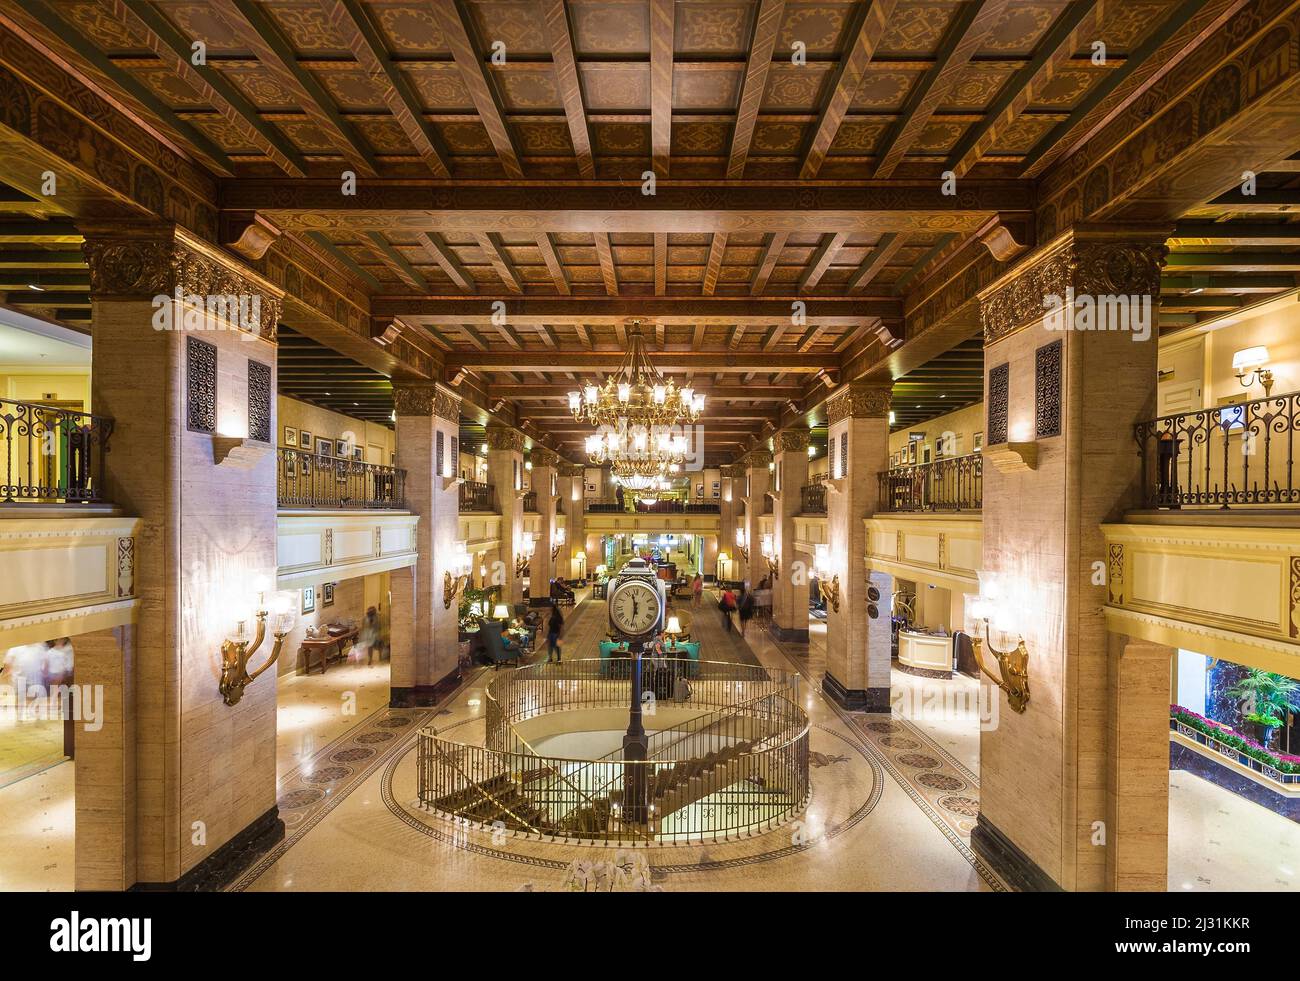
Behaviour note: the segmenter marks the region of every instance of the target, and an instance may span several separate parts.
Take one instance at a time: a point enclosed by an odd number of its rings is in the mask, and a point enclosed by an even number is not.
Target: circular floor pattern
[[[882,736],[879,740],[881,744],[893,749],[902,750],[916,750],[921,747],[921,743],[914,739],[901,736]]]
[[[298,808],[307,806],[315,803],[322,799],[325,795],[323,791],[315,788],[303,788],[286,793],[276,801],[281,808]]]
[[[396,734],[385,731],[373,731],[375,732],[364,733],[356,737],[356,742],[366,744],[372,744],[384,742],[394,739]]]
[[[796,826],[799,816],[772,831],[726,842],[657,846],[649,851],[654,859],[663,860],[675,856],[696,856],[697,862],[652,862],[656,876],[689,873],[739,867],[786,857],[830,840],[852,829],[877,806],[884,790],[884,770],[875,751],[824,725],[813,725],[812,730],[843,742],[870,770],[871,786],[866,798],[858,802],[847,816],[810,835],[781,833],[782,829]],[[572,859],[619,849],[563,842],[550,843],[526,838],[508,839],[540,851],[559,851],[564,857],[554,858],[491,846],[491,832],[459,825],[432,812],[421,810],[415,801],[405,804],[398,801],[393,790],[394,775],[415,747],[413,742],[394,755],[385,768],[381,782],[381,795],[388,810],[414,830],[457,849],[510,862],[558,870],[569,870]],[[754,852],[721,859],[709,859],[709,850],[724,846],[730,848],[749,846]],[[818,802],[815,780],[812,803]],[[807,830],[799,824],[800,833]]]
[[[920,773],[915,779],[917,783],[934,790],[952,793],[965,790],[967,785],[964,781],[952,776],[940,773],[927,773]]]
[[[411,720],[399,717],[391,717],[380,720],[376,724],[377,726],[385,728],[402,728],[410,725]]]
[[[979,803],[971,798],[962,796],[945,796],[938,800],[939,805],[952,812],[969,817],[976,817],[979,812]]]
[[[941,766],[941,761],[931,756],[921,753],[904,753],[897,756],[897,761],[908,766],[920,769],[926,769],[935,768]]]
[[[355,763],[374,757],[376,750],[365,747],[353,747],[341,750],[330,755],[330,761],[336,763]]]
[[[899,723],[891,721],[866,722],[864,727],[874,732],[890,734],[904,731],[904,726]]]
[[[323,767],[304,777],[304,782],[315,783],[333,783],[345,779],[353,773],[352,768],[341,765],[332,765]]]

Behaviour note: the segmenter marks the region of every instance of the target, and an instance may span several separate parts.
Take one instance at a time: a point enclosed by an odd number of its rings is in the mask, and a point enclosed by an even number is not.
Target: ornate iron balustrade
[[[964,456],[947,458],[929,463],[894,468],[879,474],[879,510],[883,512],[917,512],[978,510],[982,508],[982,454],[976,453]]]
[[[822,484],[814,484],[801,487],[801,501],[800,510],[802,514],[827,514],[826,497],[826,487]]]
[[[406,471],[397,468],[317,455],[298,449],[282,447],[277,450],[278,470],[278,503],[281,508],[393,509],[405,509],[404,486]]]
[[[1300,491],[1295,474],[1297,434],[1300,430],[1300,393],[1291,393],[1163,417],[1137,424],[1134,431],[1141,460],[1142,502],[1145,508],[1161,509],[1300,505]]]
[[[0,503],[64,504],[101,502],[103,498],[105,457],[115,421],[110,418],[33,403],[0,399]]]
[[[418,791],[421,804],[460,821],[522,834],[639,843],[714,840],[766,830],[793,816],[807,804],[809,793],[808,719],[798,704],[797,676],[753,666],[657,658],[655,670],[690,679],[690,706],[701,710],[694,718],[649,736],[650,759],[631,763],[611,755],[598,759],[579,760],[541,755],[513,728],[517,722],[558,711],[627,706],[631,660],[590,660],[528,666],[493,679],[485,706],[486,746],[472,746],[441,738],[433,727],[421,731],[418,749]],[[649,803],[645,819],[627,820],[625,787],[639,787]]]
[[[530,490],[523,495],[523,508],[524,512],[533,513],[537,513],[537,492]]]
[[[464,480],[459,487],[459,503],[458,511],[463,512],[497,512],[494,486],[483,482]]]

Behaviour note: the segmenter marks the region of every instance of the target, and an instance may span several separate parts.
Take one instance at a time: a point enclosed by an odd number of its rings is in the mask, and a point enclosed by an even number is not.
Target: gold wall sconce
[[[521,541],[522,549],[515,556],[515,576],[520,577],[529,573],[531,557],[535,547],[535,543],[532,534],[525,532]]]
[[[749,559],[749,550],[747,546],[747,538],[745,529],[742,527],[737,527],[735,531],[735,538],[737,551],[747,563]]]
[[[1270,395],[1274,380],[1273,372],[1266,367],[1270,360],[1268,350],[1264,345],[1241,350],[1234,353],[1232,365],[1235,375],[1243,388],[1248,388],[1257,382],[1264,388],[1266,399]]]
[[[989,631],[991,602],[983,597],[976,603],[975,617],[983,623],[984,631],[983,641],[977,634],[972,637],[973,654],[980,671],[1007,693],[1009,708],[1018,713],[1024,713],[1030,697],[1028,674],[1028,652],[1023,637],[1019,637],[1016,648],[999,651],[992,643]],[[989,669],[982,652],[982,645],[986,645],[997,661],[999,670],[996,675]]]
[[[814,557],[814,573],[817,579],[819,595],[825,604],[838,614],[840,607],[840,580],[838,574],[832,574],[829,569],[829,550],[827,545],[820,544],[815,546]]]
[[[553,545],[551,551],[551,558],[552,562],[556,561],[560,552],[564,545],[566,540],[566,533],[564,528],[555,528],[553,535]]]
[[[444,608],[449,609],[452,604],[468,583],[470,578],[472,565],[471,558],[465,549],[461,548],[450,560],[448,569],[444,571]]]
[[[219,683],[219,691],[226,706],[234,706],[240,701],[246,688],[278,660],[285,636],[292,631],[295,621],[293,606],[286,598],[278,598],[272,628],[274,643],[268,659],[250,674],[247,669],[250,658],[257,652],[264,640],[267,627],[268,612],[263,605],[264,594],[260,594],[258,603],[256,635],[250,640],[247,635],[247,621],[238,621],[236,629],[223,643],[221,649],[222,668]]]
[[[780,578],[780,560],[775,548],[773,535],[762,535],[761,551],[767,566],[769,575],[775,580]]]

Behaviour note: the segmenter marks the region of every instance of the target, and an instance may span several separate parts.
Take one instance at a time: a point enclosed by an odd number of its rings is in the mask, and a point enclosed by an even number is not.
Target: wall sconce
[[[449,562],[449,569],[444,572],[444,608],[449,609],[452,603],[468,583],[471,569],[471,558],[465,548],[460,548],[457,553],[453,555]]]
[[[248,660],[260,648],[265,636],[268,614],[263,604],[264,594],[260,592],[256,611],[257,627],[256,634],[250,643],[247,634],[247,621],[239,620],[235,630],[223,643],[221,649],[222,665],[219,690],[226,705],[233,706],[240,701],[246,687],[275,663],[280,655],[284,638],[293,628],[295,621],[293,604],[285,593],[277,596],[272,627],[274,645],[266,662],[250,674],[247,670]]]
[[[553,533],[553,545],[551,551],[551,555],[552,563],[556,561],[560,552],[566,541],[566,531],[562,528],[556,528]]]
[[[523,549],[515,554],[515,577],[521,577],[529,572],[531,557],[535,548],[535,542],[531,533],[524,532],[521,543]]]
[[[780,569],[780,560],[775,548],[773,534],[764,534],[761,541],[761,553],[766,562],[769,573],[774,580],[779,579]]]
[[[1266,398],[1269,397],[1274,380],[1272,371],[1264,366],[1270,361],[1267,347],[1258,346],[1237,351],[1234,355],[1232,364],[1235,375],[1243,388],[1248,388],[1257,382],[1264,388]]]
[[[972,613],[984,626],[984,638],[972,636],[973,655],[980,670],[1001,689],[1007,694],[1009,707],[1017,713],[1024,713],[1030,696],[1028,680],[1028,652],[1022,636],[1018,638],[1017,648],[1001,651],[992,645],[989,632],[989,626],[993,611],[996,589],[989,589],[992,595],[980,597],[973,605]],[[997,675],[989,670],[982,653],[982,644],[986,645],[997,661],[1000,670]]]
[[[737,527],[735,531],[735,537],[738,552],[747,563],[749,559],[749,550],[747,546],[747,536],[744,527]]]
[[[817,580],[819,593],[822,599],[834,612],[838,613],[840,608],[840,582],[838,574],[830,575],[828,567],[828,546],[823,544],[815,545],[814,560],[814,570]]]

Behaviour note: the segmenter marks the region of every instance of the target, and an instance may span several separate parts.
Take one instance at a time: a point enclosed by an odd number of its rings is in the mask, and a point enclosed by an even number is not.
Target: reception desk
[[[903,630],[899,630],[898,664],[905,670],[912,669],[914,673],[922,673],[927,675],[940,674],[944,677],[951,677],[953,661],[953,637],[949,635],[939,635]]]

